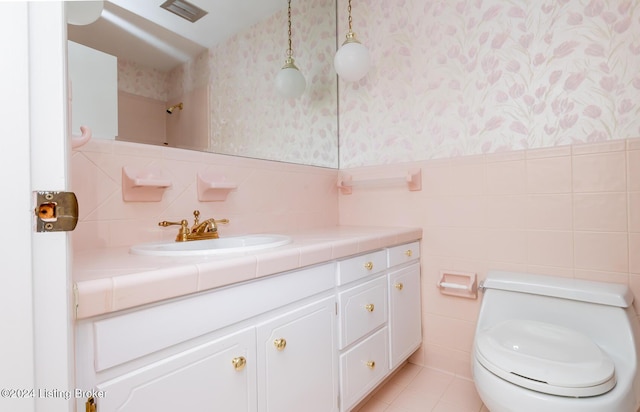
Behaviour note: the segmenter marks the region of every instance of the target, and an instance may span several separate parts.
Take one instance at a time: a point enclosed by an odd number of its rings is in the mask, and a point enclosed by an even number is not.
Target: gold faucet
[[[194,223],[190,229],[188,226],[188,222],[185,218],[179,222],[160,221],[158,225],[164,227],[175,225],[179,225],[180,227],[176,240],[178,242],[190,241],[194,240],[215,239],[219,238],[218,229],[217,224],[225,224],[229,223],[229,219],[224,219],[218,220],[211,218],[201,222],[199,220],[200,213],[198,210],[194,210]]]

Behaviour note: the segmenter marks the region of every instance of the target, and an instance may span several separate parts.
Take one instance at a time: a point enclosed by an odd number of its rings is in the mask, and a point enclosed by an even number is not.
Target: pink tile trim
[[[167,268],[153,271],[115,277],[113,279],[113,310],[115,311],[141,305],[147,303],[166,299],[182,295],[193,293],[197,291],[198,275],[196,267],[189,267]]]
[[[113,282],[111,278],[106,278],[77,283],[75,284],[76,292],[78,297],[76,318],[82,318],[89,317],[113,311]]]
[[[256,277],[265,276],[281,272],[300,267],[300,250],[295,247],[289,247],[285,246],[284,249],[274,252],[259,254],[257,256]]]
[[[247,255],[242,257],[227,259],[223,258],[219,260],[209,261],[195,264],[198,270],[198,281],[197,290],[202,291],[238,282],[249,280],[255,278],[257,267],[257,261],[255,255]]]
[[[583,144],[577,144],[573,146],[573,154],[576,155],[591,154],[613,152],[620,151],[624,151],[627,144],[625,140],[615,140],[606,142]]]
[[[511,151],[499,152],[485,155],[485,163],[500,162],[522,161],[525,157],[526,151],[518,150],[520,151]]]
[[[533,149],[525,151],[525,156],[527,160],[533,159],[537,159],[555,157],[567,156],[571,156],[572,152],[572,146],[568,145],[566,146],[559,146],[555,147],[541,148]]]
[[[327,242],[328,243],[315,244],[311,244],[303,249],[305,250],[300,252],[300,261],[299,263],[301,267],[320,263],[332,260],[332,249],[331,244]]]

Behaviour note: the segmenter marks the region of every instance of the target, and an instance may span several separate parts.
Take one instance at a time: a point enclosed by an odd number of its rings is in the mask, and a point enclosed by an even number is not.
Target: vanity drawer
[[[385,327],[340,356],[341,398],[341,411],[345,411],[359,401],[385,377],[388,372],[388,349],[387,328]]]
[[[379,273],[387,268],[387,262],[386,253],[383,249],[378,251],[346,259],[338,262],[337,273],[337,282],[339,286],[347,283]]]
[[[343,349],[349,345],[385,323],[387,319],[387,288],[386,277],[382,276],[376,279],[339,293],[338,297],[340,325],[339,340],[339,349]]]
[[[387,249],[388,265],[390,267],[416,260],[420,259],[420,241],[410,243],[401,245],[393,247]]]

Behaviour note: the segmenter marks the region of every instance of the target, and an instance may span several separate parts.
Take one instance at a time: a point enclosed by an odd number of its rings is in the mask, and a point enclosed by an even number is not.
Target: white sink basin
[[[232,253],[256,251],[282,246],[291,243],[291,237],[283,235],[269,234],[254,234],[250,235],[205,240],[201,240],[182,242],[158,242],[135,245],[130,248],[130,253],[140,255],[163,256],[210,256],[227,254]]]

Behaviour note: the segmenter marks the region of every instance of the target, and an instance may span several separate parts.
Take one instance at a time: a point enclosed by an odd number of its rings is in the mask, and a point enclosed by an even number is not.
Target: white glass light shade
[[[350,81],[357,81],[363,78],[368,72],[370,65],[370,58],[368,50],[366,47],[356,40],[347,41],[338,50],[334,58],[334,66],[337,73],[343,80]]]
[[[288,98],[295,98],[299,97],[303,94],[306,87],[306,80],[302,74],[295,65],[291,61],[291,64],[286,64],[279,72],[276,77],[276,88],[279,94]]]
[[[93,1],[66,1],[65,4],[67,23],[75,25],[87,25],[96,21],[101,15],[105,3],[101,0]]]

